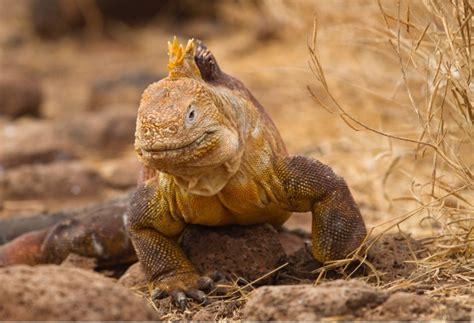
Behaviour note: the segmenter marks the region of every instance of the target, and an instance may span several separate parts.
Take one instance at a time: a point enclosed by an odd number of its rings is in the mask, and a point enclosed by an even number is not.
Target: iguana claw
[[[187,278],[188,274],[176,281],[176,275],[167,280],[155,283],[156,286],[151,293],[151,298],[154,303],[166,297],[170,296],[173,303],[183,311],[187,308],[190,300],[194,301],[202,305],[206,305],[210,302],[206,293],[213,291],[216,287],[216,281],[206,276],[202,276],[197,279],[190,279],[195,283],[190,283]]]
[[[177,306],[183,311],[187,308],[188,302],[186,295],[183,290],[178,289],[171,292],[171,296],[173,303]]]

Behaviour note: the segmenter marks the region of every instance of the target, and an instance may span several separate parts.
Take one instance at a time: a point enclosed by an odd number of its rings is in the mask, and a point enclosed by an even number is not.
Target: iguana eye
[[[194,106],[190,106],[190,108],[188,110],[186,117],[186,121],[189,125],[190,124],[194,123],[197,117],[197,111],[195,107]]]

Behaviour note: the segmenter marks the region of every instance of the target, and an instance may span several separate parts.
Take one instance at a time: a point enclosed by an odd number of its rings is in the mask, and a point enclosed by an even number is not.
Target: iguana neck
[[[219,166],[212,168],[207,168],[201,172],[189,176],[183,175],[173,176],[176,184],[183,190],[188,193],[204,196],[210,196],[215,195],[225,187],[229,180],[233,177],[240,167],[243,149],[239,154],[234,156],[231,160]]]
[[[241,166],[242,160],[248,139],[253,129],[258,122],[258,115],[252,112],[256,111],[255,107],[248,107],[248,101],[232,92],[228,88],[215,87],[216,94],[222,103],[221,108],[223,113],[226,117],[226,121],[238,135],[238,147],[232,157],[222,164],[214,167],[205,167],[196,172],[182,173],[174,175],[175,182],[180,188],[189,193],[204,196],[211,196],[216,194],[223,189],[230,179],[234,176]]]

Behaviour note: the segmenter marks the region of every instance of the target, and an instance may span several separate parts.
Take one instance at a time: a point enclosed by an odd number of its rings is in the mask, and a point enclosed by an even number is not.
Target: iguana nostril
[[[146,126],[142,126],[140,130],[140,134],[141,134],[144,140],[155,140],[159,138],[164,138],[172,136],[177,134],[179,130],[179,127],[175,125],[167,125],[169,126],[158,127]]]
[[[154,136],[155,138],[156,133],[154,129],[148,126],[145,126],[140,129],[140,131],[141,137],[145,140],[153,140]]]

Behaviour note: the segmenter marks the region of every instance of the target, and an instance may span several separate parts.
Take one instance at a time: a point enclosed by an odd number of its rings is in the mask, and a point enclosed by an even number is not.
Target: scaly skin
[[[104,203],[72,214],[51,214],[47,217],[36,216],[25,219],[13,219],[0,221],[0,236],[5,235],[5,230],[12,229],[18,233],[22,231],[27,232],[0,246],[0,267],[21,264],[34,265],[48,263],[60,264],[71,253],[86,257],[97,259],[98,266],[102,268],[110,266],[132,263],[136,261],[136,256],[125,229],[123,221],[123,216],[128,198]]]
[[[222,72],[211,53],[200,43],[191,40],[185,48],[175,40],[170,46],[169,74],[167,78],[150,85],[143,94],[138,112],[135,145],[136,150],[145,167],[148,177],[132,199],[129,210],[127,228],[140,260],[150,281],[159,295],[172,294],[182,301],[185,293],[192,297],[199,286],[199,274],[175,241],[188,223],[215,226],[238,224],[245,225],[263,223],[281,226],[293,212],[312,212],[312,230],[313,256],[321,262],[343,258],[360,245],[367,233],[364,222],[346,183],[327,166],[316,160],[301,156],[289,156],[277,130],[263,108],[240,81]]]

